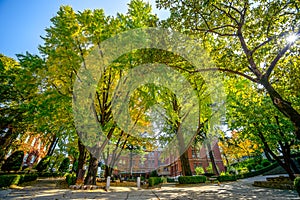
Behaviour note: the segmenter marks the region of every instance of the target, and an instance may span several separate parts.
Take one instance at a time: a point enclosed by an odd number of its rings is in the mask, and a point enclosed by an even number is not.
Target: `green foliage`
[[[167,178],[167,182],[169,183],[173,183],[176,182],[174,178]]]
[[[161,177],[161,183],[167,183],[167,178],[165,177]]]
[[[39,172],[37,173],[39,177],[60,177],[63,175],[59,172]]]
[[[70,163],[70,159],[68,158],[64,158],[58,170],[63,173],[63,172],[67,172],[69,169]]]
[[[219,179],[217,180],[221,182],[230,181],[236,181],[237,179],[238,178],[234,175],[221,175],[216,179]]]
[[[52,157],[48,156],[45,156],[45,157],[41,159],[41,161],[37,164],[38,165],[34,168],[39,172],[45,171],[48,167],[50,163],[50,158]]]
[[[71,173],[71,174],[68,173],[64,176],[66,177],[66,181],[69,186],[71,185],[75,185],[76,181],[76,174],[75,173]]]
[[[158,177],[158,174],[156,170],[152,170],[154,171],[151,171],[150,176],[151,177]]]
[[[262,160],[261,165],[264,167],[266,167],[270,165],[271,163],[267,160]]]
[[[0,187],[7,187],[11,185],[17,185],[22,183],[36,180],[38,176],[37,174],[10,174],[6,175],[0,175]]]
[[[294,186],[300,197],[300,177],[296,177],[294,180]]]
[[[208,164],[210,165],[206,167],[206,172],[209,173],[213,173],[213,168],[211,163]]]
[[[191,184],[204,183],[206,180],[206,176],[180,176],[178,179],[179,183],[182,184]]]
[[[260,165],[256,165],[255,168],[255,170],[259,170],[265,168],[263,166],[259,164]]]
[[[195,168],[195,171],[197,175],[205,174],[203,173],[205,172],[203,168],[203,167],[198,166],[198,167]]]
[[[280,165],[276,162],[268,166],[259,170],[252,172],[245,173],[239,174],[237,176],[238,179],[240,179],[252,177],[259,175],[260,175],[269,171],[279,166]]]
[[[17,151],[15,152],[11,155],[10,155],[2,166],[1,170],[4,171],[12,171],[10,170],[16,171],[20,170],[21,166],[23,161],[24,153],[23,151]]]
[[[151,177],[148,179],[149,187],[151,187],[157,185],[161,183],[163,183],[164,179],[160,177]]]

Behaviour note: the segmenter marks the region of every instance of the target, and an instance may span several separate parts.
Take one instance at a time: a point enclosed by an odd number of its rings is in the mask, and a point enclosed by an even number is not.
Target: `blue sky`
[[[108,15],[115,15],[117,12],[122,13],[127,13],[127,5],[131,0],[0,0],[0,53],[10,57],[16,58],[15,54],[24,53],[27,51],[34,54],[38,54],[38,45],[43,43],[43,40],[39,37],[45,35],[44,28],[51,26],[50,18],[54,17],[60,6],[61,5],[71,5],[75,11],[87,9],[103,8],[107,16]],[[165,11],[160,11],[155,8],[155,0],[145,0],[145,2],[150,2],[155,13],[162,19],[167,17],[168,13]]]

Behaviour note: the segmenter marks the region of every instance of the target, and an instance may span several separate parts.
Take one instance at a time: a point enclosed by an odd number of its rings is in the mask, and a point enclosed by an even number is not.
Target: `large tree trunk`
[[[290,102],[284,100],[279,93],[275,90],[266,77],[263,77],[260,81],[260,82],[265,88],[270,96],[275,107],[282,113],[291,120],[295,128],[295,135],[298,140],[300,139],[300,115],[292,106]]]
[[[293,179],[294,181],[295,177],[294,172],[292,170],[290,166],[290,161],[291,159],[289,155],[287,155],[287,152],[284,148],[282,152],[283,154],[284,162],[271,150],[263,134],[259,131],[258,133],[260,138],[262,141],[266,150],[278,163],[287,173],[292,181]]]
[[[266,157],[269,162],[273,162],[273,159],[272,158],[266,149],[265,148],[263,149]]]
[[[98,159],[94,157],[93,156],[90,152],[90,156],[88,172],[84,182],[86,186],[87,185],[96,185],[96,179],[98,168]]]
[[[77,181],[76,179],[76,184],[83,184],[84,180],[85,170],[83,169],[84,167],[85,162],[86,158],[86,149],[82,142],[81,141],[79,137],[78,140],[78,147],[79,151],[78,166],[76,173]]]
[[[47,155],[45,156],[52,156],[54,152],[54,151],[59,139],[56,135],[57,134],[55,134],[52,139],[50,145],[48,149]]]
[[[188,150],[187,150],[182,154],[180,156],[181,165],[182,171],[182,175],[185,176],[192,176],[192,172],[190,166],[188,156]]]
[[[207,145],[206,144],[209,153],[209,157],[212,164],[213,172],[217,175],[219,175],[219,171],[216,164],[213,153],[211,146],[210,142],[209,144],[208,142]]]
[[[178,121],[177,126],[177,137],[179,145],[181,166],[182,171],[182,175],[185,176],[192,176],[192,173],[191,168],[189,163],[188,152],[189,148],[185,149],[185,145],[183,136],[180,130],[180,124]]]

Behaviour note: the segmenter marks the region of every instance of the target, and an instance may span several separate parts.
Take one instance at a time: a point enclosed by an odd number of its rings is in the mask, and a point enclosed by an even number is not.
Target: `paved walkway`
[[[245,179],[234,182],[230,182],[219,185],[215,184],[208,184],[200,186],[186,187],[177,187],[170,185],[163,186],[162,188],[152,189],[143,189],[139,190],[133,187],[111,187],[110,191],[106,192],[103,190],[89,190],[91,191],[82,190],[57,189],[57,185],[54,180],[43,184],[43,179],[38,180],[33,186],[26,186],[22,189],[14,189],[0,190],[0,199],[26,200],[29,199],[49,199],[53,200],[60,199],[90,199],[113,200],[168,200],[166,199],[174,200],[178,200],[219,199],[279,199],[300,199],[295,191],[273,189],[254,187],[251,185],[254,180],[265,180],[265,175],[253,178]]]

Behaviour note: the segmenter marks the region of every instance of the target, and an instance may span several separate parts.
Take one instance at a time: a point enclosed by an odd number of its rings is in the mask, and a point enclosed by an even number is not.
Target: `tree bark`
[[[78,140],[78,146],[79,152],[78,163],[78,167],[76,173],[77,180],[76,181],[77,184],[82,184],[84,182],[84,178],[85,170],[83,169],[84,167],[85,162],[86,158],[86,149],[82,142],[81,141],[79,137]]]
[[[181,165],[182,171],[182,175],[185,176],[192,176],[192,172],[190,166],[188,156],[188,150],[187,150],[182,154],[180,156]]]
[[[260,81],[260,82],[265,88],[270,96],[275,107],[282,113],[287,117],[290,119],[294,126],[295,130],[295,135],[298,140],[300,140],[300,115],[292,106],[290,102],[284,100],[279,93],[275,90],[266,77],[263,77]]]
[[[272,158],[266,149],[264,147],[264,152],[266,157],[269,162],[273,162],[273,159]]]
[[[50,145],[46,156],[52,156],[53,155],[54,151],[59,139],[56,135],[56,133],[53,137]]]
[[[94,157],[93,156],[90,152],[90,156],[88,172],[84,182],[86,186],[87,185],[96,185],[96,179],[98,168],[98,159]]]
[[[287,173],[292,181],[293,180],[295,179],[295,176],[290,166],[290,162],[289,161],[291,158],[287,155],[285,150],[283,148],[283,157],[285,162],[282,162],[282,161],[270,148],[263,134],[259,131],[258,133],[260,138],[262,141],[267,152],[270,153],[270,154]]]
[[[211,146],[211,144],[209,143],[207,143],[207,148],[209,152],[209,157],[212,164],[213,172],[217,175],[219,176],[219,171],[216,164],[213,153]]]

